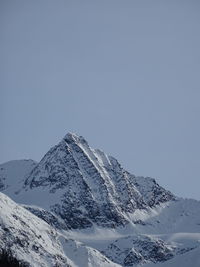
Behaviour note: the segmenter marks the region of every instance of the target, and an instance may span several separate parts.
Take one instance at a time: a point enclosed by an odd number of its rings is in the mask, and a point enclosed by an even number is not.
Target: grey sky
[[[83,135],[93,147],[97,147],[118,158],[124,167],[135,174],[155,177],[159,183],[180,196],[200,198],[200,81],[200,0],[178,1],[138,1],[107,0],[103,1],[20,1],[0,0],[0,68],[0,120],[1,124],[0,139],[0,163],[12,159],[29,158],[38,160],[69,131]]]

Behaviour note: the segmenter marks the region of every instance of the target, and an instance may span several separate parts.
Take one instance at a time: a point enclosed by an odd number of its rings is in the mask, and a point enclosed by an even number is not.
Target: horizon
[[[1,148],[0,162],[28,158],[39,161],[49,149],[60,141],[67,132],[71,131],[83,136],[87,140],[91,147],[98,148],[117,159],[125,169],[138,176],[153,177],[162,186],[178,196],[200,200],[199,190],[200,156],[199,158],[200,144],[199,140],[200,132],[200,107],[199,103],[200,95],[199,83],[200,63],[200,18],[199,14],[200,2],[195,0],[189,1],[172,1],[160,2],[154,0],[150,2],[113,0],[97,2],[85,1],[58,1],[28,2],[24,0],[14,1],[3,0],[0,4],[1,63],[0,80],[0,118],[1,122],[0,143]]]

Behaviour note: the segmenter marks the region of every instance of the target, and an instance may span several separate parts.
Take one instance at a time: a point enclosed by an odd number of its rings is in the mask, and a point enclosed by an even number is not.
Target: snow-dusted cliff
[[[113,263],[98,251],[74,240],[67,240],[64,236],[42,220],[37,217],[19,205],[14,202],[4,194],[0,192],[0,249],[6,249],[12,252],[12,255],[19,260],[19,261],[27,266],[38,267],[56,266],[65,267],[75,267],[79,266],[87,267],[85,266],[93,267],[92,261],[99,267],[103,266],[108,267],[117,267],[118,265]]]
[[[125,224],[129,221],[128,215],[138,209],[146,209],[175,198],[170,192],[162,188],[152,178],[139,178],[132,175],[123,169],[116,159],[105,154],[101,151],[92,149],[83,138],[74,134],[67,134],[61,142],[50,150],[36,166],[32,170],[23,184],[23,188],[19,188],[18,194],[8,194],[18,202],[28,205],[33,205],[41,207],[55,214],[63,220],[67,228],[82,228],[91,227],[94,223],[100,226],[109,227],[114,227]]]
[[[83,137],[69,133],[62,139],[60,143],[49,150],[39,163],[29,160],[13,161],[0,165],[0,190],[19,204],[15,204],[3,195],[1,195],[3,203],[1,216],[4,227],[14,229],[10,236],[11,240],[15,240],[19,228],[23,235],[30,239],[29,232],[36,231],[32,224],[39,225],[44,224],[49,233],[56,232],[47,238],[54,238],[58,250],[62,257],[61,264],[66,261],[71,266],[105,266],[131,266],[168,261],[186,254],[193,250],[198,250],[200,237],[200,202],[193,200],[186,200],[175,197],[172,193],[159,186],[154,179],[134,176],[125,170],[116,159],[97,149],[92,149]],[[53,266],[54,256],[49,264],[41,255],[48,255],[49,251],[42,252],[48,246],[40,244],[40,240],[35,241],[41,245],[41,252],[38,257],[45,265],[30,265],[34,266]],[[30,247],[24,240],[26,249],[18,253],[25,261],[31,262],[31,255],[25,255],[28,247],[31,252]],[[4,244],[9,244],[6,231],[1,229],[4,237]],[[19,225],[15,221],[23,221],[28,228],[20,228],[23,223]],[[22,219],[15,219],[17,209]],[[13,251],[17,251],[19,245],[14,241],[15,246]],[[84,258],[84,264],[80,261],[80,257]],[[8,206],[8,215],[6,211],[6,202]],[[39,232],[44,230],[39,227]]]

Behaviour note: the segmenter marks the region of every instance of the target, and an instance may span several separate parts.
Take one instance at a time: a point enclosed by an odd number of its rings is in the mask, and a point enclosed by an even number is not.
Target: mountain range
[[[196,200],[179,198],[159,185],[154,178],[146,177],[138,177],[125,170],[115,158],[107,155],[101,150],[91,148],[84,138],[75,134],[68,133],[61,141],[47,152],[39,163],[32,160],[15,160],[0,165],[0,250],[8,251],[24,266],[76,266],[80,267],[111,266],[133,266],[163,267],[167,266],[200,267],[200,202]]]

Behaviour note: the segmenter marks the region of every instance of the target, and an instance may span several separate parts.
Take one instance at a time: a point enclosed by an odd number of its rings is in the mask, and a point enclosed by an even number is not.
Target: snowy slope
[[[127,224],[129,221],[129,215],[140,209],[144,210],[176,198],[171,193],[160,186],[152,178],[143,178],[139,179],[122,168],[118,161],[99,150],[95,150],[91,148],[83,137],[68,133],[59,144],[50,149],[40,162],[31,171],[17,195],[10,194],[7,190],[6,193],[19,203],[37,206],[52,212],[62,219],[67,227],[75,229],[91,227],[95,224],[106,227],[114,227]],[[146,193],[149,187],[150,192]]]
[[[176,257],[181,258],[184,254],[186,258],[188,253],[200,247],[200,232],[181,232],[162,234],[149,234],[150,231],[147,229],[146,233],[139,233],[139,230],[136,225],[128,225],[126,226],[113,229],[95,228],[88,230],[70,231],[66,232],[66,236],[80,241],[85,244],[98,250],[108,257],[111,260],[123,266],[140,266],[146,263],[153,262],[158,264]],[[196,256],[195,260],[198,262],[200,259],[200,254],[195,254]],[[192,231],[191,224],[186,229]],[[144,227],[142,232],[145,232]]]
[[[109,267],[117,267],[118,265],[113,263],[104,256],[98,251],[73,240],[68,240],[53,228],[43,221],[19,205],[14,202],[4,194],[0,192],[0,249],[4,248],[4,249],[12,251],[12,254],[19,260],[24,263],[28,263],[30,267],[47,266],[56,266],[75,267],[79,266],[86,267],[98,267],[102,266]]]
[[[14,194],[15,190],[19,189],[22,185],[23,186],[22,182],[25,177],[27,177],[27,176],[36,165],[37,164],[35,161],[31,160],[14,160],[1,164],[0,165],[0,191],[2,191],[6,190],[7,194],[12,195],[10,194]]]
[[[130,225],[130,229],[138,233],[151,234],[170,234],[180,232],[185,233],[183,232],[190,233],[200,233],[200,201],[195,200],[191,199],[184,199],[180,198],[175,201],[170,201],[159,205],[153,208],[150,208],[146,210],[137,210],[134,214],[129,214],[130,218],[133,223]]]
[[[86,246],[82,243],[72,240],[68,240],[64,239],[64,241],[62,241],[63,248],[65,253],[70,260],[77,266],[84,267],[117,267],[121,266],[111,261],[104,255],[97,250],[93,248]]]
[[[0,193],[0,248],[10,249],[15,256],[15,257],[21,261],[31,263],[31,266],[50,266],[57,263],[61,264],[61,266],[68,266],[69,261],[61,251],[61,246],[58,240],[58,235],[56,231],[43,221],[15,203],[4,194]]]
[[[153,264],[147,264],[143,266],[146,267],[199,267],[200,265],[200,249],[199,247],[195,249],[188,252],[184,254],[179,255],[170,260],[163,263]]]
[[[195,200],[178,198],[157,184],[154,178],[146,177],[137,177],[123,169],[116,159],[97,149],[92,149],[83,137],[69,133],[55,146],[49,150],[39,163],[31,161],[14,161],[0,165],[0,189],[22,206],[17,205],[26,224],[32,229],[32,224],[29,225],[29,215],[32,222],[39,220],[39,225],[44,223],[44,227],[52,230],[54,240],[58,249],[55,253],[61,253],[62,259],[67,261],[72,266],[141,266],[142,264],[153,263],[157,266],[175,266],[183,261],[183,259],[195,257],[197,264],[200,258],[199,252],[200,228],[200,202]],[[11,226],[16,215],[12,210],[7,217],[12,217],[9,225],[15,229],[12,235],[15,241],[18,225]],[[20,251],[21,259],[27,259],[31,261],[32,254],[27,256],[25,251]],[[47,251],[45,246],[40,249],[45,250],[42,255],[49,255],[51,248]],[[46,258],[41,258],[45,266],[52,266],[51,263],[47,263]],[[1,216],[5,221],[5,207]],[[17,251],[19,244],[15,244],[13,251]],[[44,231],[39,227],[38,231]],[[38,260],[42,256],[38,254]],[[36,214],[38,218],[30,213]],[[4,224],[8,223],[7,218]],[[31,233],[27,232],[26,237]],[[10,241],[3,239],[7,243]],[[166,265],[170,263],[175,265]],[[6,234],[3,229],[2,233]]]

